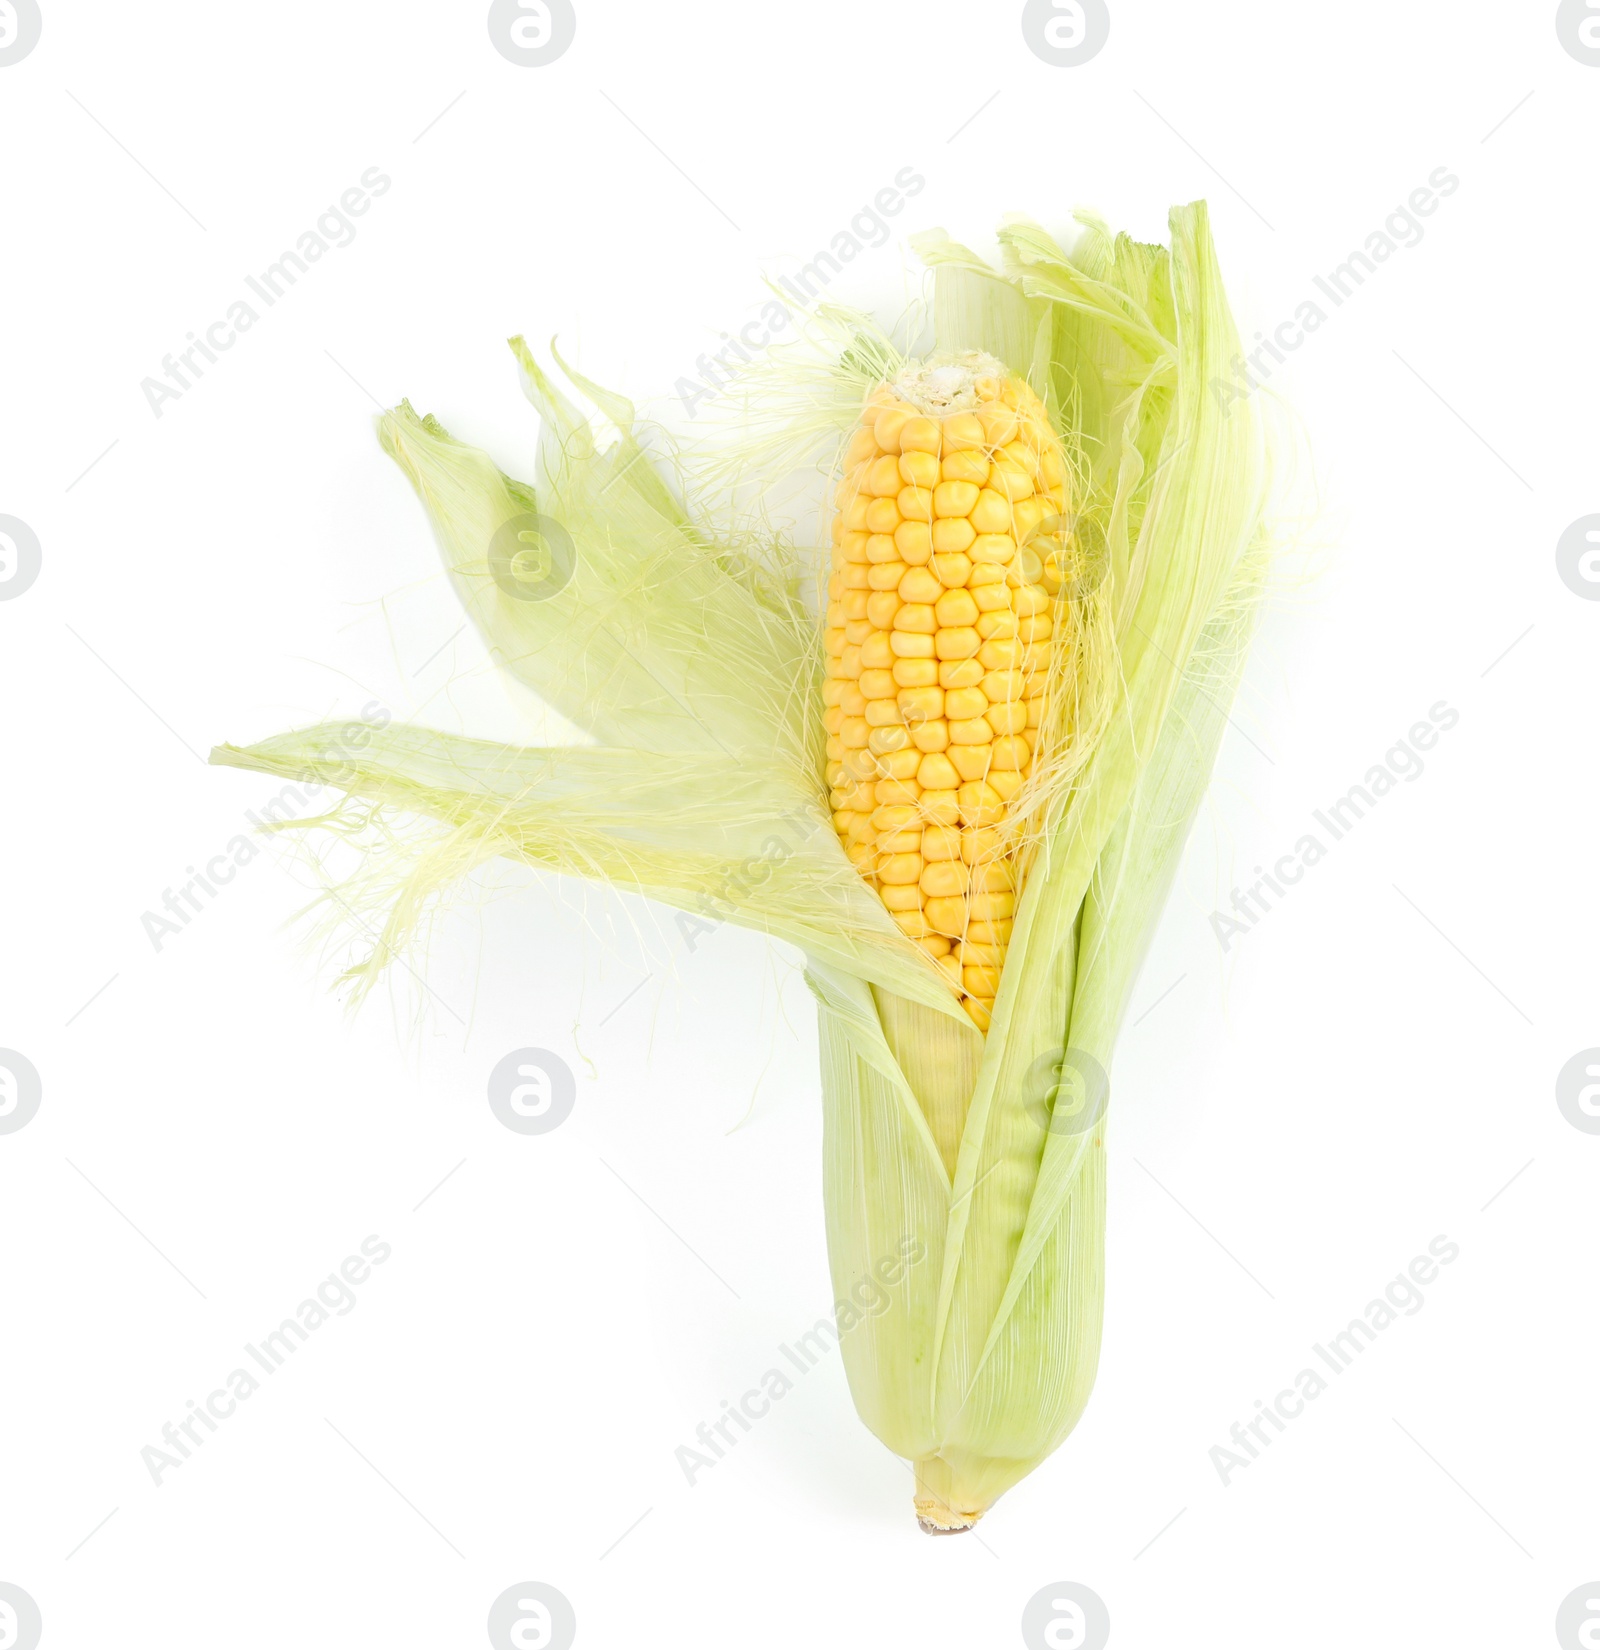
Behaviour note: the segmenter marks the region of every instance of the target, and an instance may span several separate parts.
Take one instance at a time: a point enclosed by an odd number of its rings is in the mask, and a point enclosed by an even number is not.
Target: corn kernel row
[[[833,822],[849,856],[901,928],[937,961],[978,1029],[986,1031],[1013,923],[1017,889],[1009,805],[1033,770],[1057,619],[1050,592],[1060,586],[1058,560],[1039,551],[1053,546],[1067,507],[1065,462],[1043,408],[1024,381],[995,372],[976,376],[961,410],[932,414],[885,386],[873,397],[845,452],[845,477],[837,491],[825,632],[827,773]]]

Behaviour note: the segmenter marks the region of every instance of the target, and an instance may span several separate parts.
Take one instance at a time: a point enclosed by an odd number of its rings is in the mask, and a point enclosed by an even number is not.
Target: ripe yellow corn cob
[[[872,395],[844,453],[845,476],[838,490],[826,619],[827,778],[834,826],[850,857],[901,929],[939,963],[978,1030],[986,1032],[1013,921],[1019,873],[1014,802],[1034,768],[1050,679],[1058,564],[1039,550],[1050,547],[1068,508],[1066,462],[1043,406],[1028,384],[992,358],[971,353],[908,369]]]

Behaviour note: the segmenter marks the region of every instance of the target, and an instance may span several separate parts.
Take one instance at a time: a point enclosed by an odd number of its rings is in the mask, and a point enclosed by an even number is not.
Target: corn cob
[[[904,933],[937,961],[978,1030],[986,1032],[1011,932],[1020,873],[1015,802],[1033,771],[1042,730],[1055,624],[1043,547],[1049,545],[1068,508],[1066,461],[1043,406],[1026,382],[991,357],[971,353],[908,369],[873,393],[845,451],[846,474],[838,489],[826,621],[827,780],[834,826],[850,858]]]

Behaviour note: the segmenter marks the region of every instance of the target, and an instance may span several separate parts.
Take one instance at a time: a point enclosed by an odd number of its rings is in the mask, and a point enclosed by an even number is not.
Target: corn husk
[[[913,243],[934,271],[933,321],[939,349],[988,351],[1031,380],[1085,469],[1079,530],[1078,701],[1086,708],[1032,830],[1029,866],[988,1036],[975,1031],[929,959],[902,935],[842,853],[826,814],[817,619],[805,598],[808,561],[774,536],[734,530],[686,507],[645,455],[630,403],[562,368],[621,435],[602,449],[589,419],[514,340],[541,423],[536,482],[523,484],[404,404],[382,417],[379,434],[429,510],[456,593],[502,664],[590,736],[589,745],[526,749],[394,725],[353,752],[342,724],[217,751],[220,762],[339,786],[389,845],[344,896],[383,911],[382,941],[357,972],[365,985],[405,941],[433,895],[496,855],[611,884],[771,935],[801,949],[820,1018],[828,1243],[836,1299],[912,1236],[924,1258],[889,1287],[890,1304],[841,1340],[856,1408],[877,1437],[916,1467],[918,1515],[929,1529],[964,1529],[1063,1441],[1086,1405],[1098,1360],[1104,1265],[1106,1106],[1116,1033],[1209,776],[1241,667],[1265,560],[1266,460],[1252,407],[1213,394],[1238,346],[1201,203],[1171,213],[1171,249],[1136,243],[1085,217],[1070,253],[1025,220],[1005,224],[998,270],[935,231]],[[493,564],[507,523],[535,512],[569,538],[559,581],[530,601]],[[888,345],[848,350],[833,365],[810,432],[840,439],[894,353]]]

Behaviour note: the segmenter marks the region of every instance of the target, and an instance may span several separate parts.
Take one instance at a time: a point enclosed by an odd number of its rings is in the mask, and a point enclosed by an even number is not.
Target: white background
[[[41,44],[0,76],[4,309],[0,500],[44,545],[37,584],[0,608],[6,768],[0,1038],[41,1070],[43,1107],[0,1145],[0,1577],[39,1601],[47,1646],[476,1645],[503,1589],[537,1579],[573,1601],[581,1646],[1016,1644],[1026,1600],[1068,1579],[1105,1599],[1117,1647],[1550,1644],[1559,1601],[1600,1573],[1594,1288],[1600,1145],[1557,1111],[1555,1073],[1595,1043],[1595,606],[1556,577],[1557,536],[1599,506],[1594,181],[1600,73],[1561,50],[1550,6],[1113,2],[1110,44],[1084,68],[1049,68],[1026,49],[1015,4],[650,5],[579,0],[577,42],[555,65],[519,69],[492,50],[482,6],[45,3]],[[1317,498],[1267,617],[1183,874],[1139,986],[1115,1073],[1106,1344],[1095,1397],[1073,1437],[963,1541],[928,1541],[910,1519],[910,1475],[858,1423],[833,1358],[690,1488],[673,1455],[826,1310],[814,1017],[791,953],[729,928],[688,949],[661,911],[506,867],[464,892],[414,963],[351,1018],[302,922],[312,883],[274,846],[158,952],[141,920],[279,787],[200,756],[378,700],[403,720],[537,741],[545,720],[494,680],[445,587],[421,510],[372,437],[374,407],[406,397],[526,476],[534,427],[504,337],[559,338],[586,371],[684,424],[670,387],[906,165],[927,187],[833,290],[892,319],[918,284],[902,235],[935,224],[984,249],[1005,210],[1066,230],[1077,205],[1155,240],[1170,204],[1205,195],[1244,336],[1275,326],[1441,165],[1461,187],[1272,380],[1304,422]],[[333,1320],[158,1489],[139,1456],[373,1232],[394,1251]],[[139,385],[373,165],[393,186],[334,250],[158,420]],[[1441,1233],[1461,1255],[1331,1389],[1226,1487],[1208,1455]],[[1255,930],[1223,952],[1209,917],[1443,700],[1460,722]],[[501,1128],[484,1101],[489,1069],[527,1044],[559,1052],[579,1078],[571,1121],[532,1139]]]

